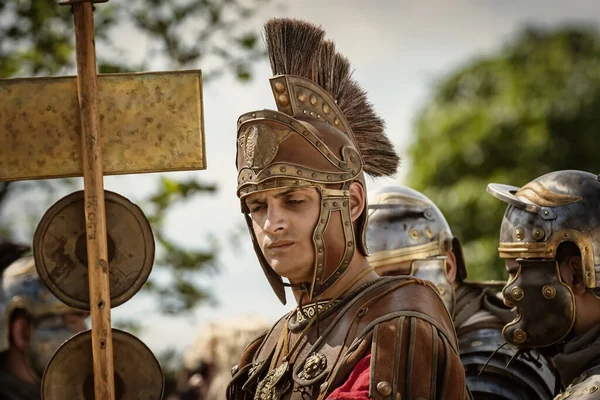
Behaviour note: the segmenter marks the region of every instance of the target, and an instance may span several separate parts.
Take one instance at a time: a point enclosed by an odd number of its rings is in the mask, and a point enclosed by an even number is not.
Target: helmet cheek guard
[[[518,317],[512,322],[506,325],[503,330],[503,335],[507,341],[516,345],[530,348],[551,346],[563,340],[572,329],[575,319],[575,305],[573,293],[570,287],[561,280],[559,266],[555,260],[534,260],[518,259],[519,266],[516,276],[503,288],[503,296],[515,305],[517,309]]]

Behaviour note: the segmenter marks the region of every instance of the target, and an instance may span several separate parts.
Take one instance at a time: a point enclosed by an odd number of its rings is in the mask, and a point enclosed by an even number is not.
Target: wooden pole
[[[90,2],[73,3],[76,45],[78,98],[80,110],[82,159],[83,165],[86,228],[90,302],[90,308],[92,323],[92,349],[94,368],[94,387],[96,400],[114,400],[114,375],[110,304],[110,293],[107,248],[106,223],[103,181],[103,165],[102,161],[96,59],[94,35],[93,6]]]

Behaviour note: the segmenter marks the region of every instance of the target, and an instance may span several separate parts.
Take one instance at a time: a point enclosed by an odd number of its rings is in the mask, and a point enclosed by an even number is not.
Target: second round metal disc
[[[42,400],[94,400],[94,379],[91,330],[77,334],[67,341],[54,353],[47,366],[42,379]],[[164,388],[164,377],[158,361],[148,347],[133,335],[113,328],[114,381],[115,385],[115,400],[161,400]]]
[[[90,309],[88,277],[87,252],[83,190],[66,196],[54,204],[44,215],[35,232],[33,244],[36,267],[40,277],[51,292],[60,300],[72,307],[86,310]],[[154,259],[154,240],[150,225],[140,208],[125,198],[113,192],[105,191],[105,202],[111,307],[115,307],[125,302],[141,289],[151,272]]]

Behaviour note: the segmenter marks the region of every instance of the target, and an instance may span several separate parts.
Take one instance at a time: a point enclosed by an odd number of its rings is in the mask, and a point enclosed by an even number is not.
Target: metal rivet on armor
[[[327,382],[325,382],[321,384],[319,389],[320,393],[324,393],[327,389],[328,385]]]
[[[331,175],[327,175],[327,180],[331,180],[332,179]]]
[[[361,318],[367,313],[368,309],[368,307],[363,307],[358,311],[357,316],[357,318]]]
[[[252,118],[255,118],[256,117],[256,113],[253,113],[252,116]]]
[[[378,383],[376,387],[378,392],[382,395],[384,396],[388,396],[391,394],[392,390],[391,384],[390,383],[385,381],[382,381]]]
[[[317,176],[317,174],[316,173],[312,173],[311,177],[314,178],[318,177]]]
[[[430,227],[427,226],[424,231],[426,236],[427,236],[428,240],[429,239],[433,238],[433,233]]]
[[[555,297],[557,292],[556,291],[555,287],[551,285],[546,285],[542,288],[542,292],[545,298],[550,299],[554,298]]]
[[[297,170],[297,175],[302,175],[302,171],[301,170]]]
[[[325,224],[325,219],[322,219],[320,220],[321,224]]]
[[[417,229],[412,228],[414,229],[411,229],[409,233],[410,237],[414,240],[416,240],[418,239],[420,235]]]
[[[306,114],[308,112],[305,110],[303,110],[303,114]]]
[[[283,94],[278,97],[279,103],[283,106],[285,106],[289,105],[289,99],[287,95]]]
[[[513,299],[517,301],[521,300],[524,296],[524,292],[523,291],[520,287],[516,286],[515,286],[510,290],[510,294]]]
[[[590,387],[586,389],[587,394],[590,394],[596,392],[598,390],[598,386],[594,385],[590,386]]]
[[[345,221],[344,225],[345,224],[347,226],[351,225],[350,224],[350,222],[349,221]]]
[[[303,103],[306,101],[306,95],[304,93],[300,92],[298,96],[298,100]]]
[[[231,375],[233,376],[238,372],[239,368],[239,366],[238,365],[234,365],[231,370]]]
[[[545,216],[549,215],[549,211],[547,210],[545,210],[544,213],[544,215],[547,215]]]
[[[334,124],[337,125],[339,125],[340,121],[338,118],[335,118],[334,120]]]
[[[516,239],[520,241],[521,240],[523,240],[525,236],[525,232],[524,232],[523,228],[517,228],[514,234]]]
[[[274,86],[275,90],[279,93],[283,93],[285,90],[285,86],[280,82],[276,82]]]
[[[316,117],[319,119],[322,117],[318,114],[316,114]]]
[[[350,240],[347,244],[348,247],[352,247],[353,246],[353,242],[351,241]]]
[[[342,203],[344,207],[347,206],[347,202],[345,201]]]
[[[541,227],[535,226],[532,231],[532,235],[533,239],[538,240],[540,240],[544,238],[545,234],[545,232],[543,228]]]
[[[311,111],[310,114],[311,116],[315,116],[315,113]]]
[[[333,202],[333,207],[337,207],[338,205],[338,203],[337,202]]]
[[[318,267],[318,269],[321,269],[322,268],[322,264],[319,264]]]
[[[271,173],[271,172],[267,170],[266,172],[265,170],[265,175],[269,176]]]
[[[516,329],[513,334],[513,339],[516,344],[520,344],[526,341],[527,340],[527,336],[526,332],[521,329]]]
[[[316,96],[312,95],[310,97],[310,102],[313,106],[314,105],[317,103],[317,99]]]
[[[446,289],[445,287],[441,285],[437,285],[436,287],[441,296],[444,296],[446,293]]]
[[[319,253],[322,253],[323,251],[322,247],[321,249],[320,247],[318,250]]]
[[[280,171],[282,172],[286,172],[286,167],[282,166],[281,168],[280,166]]]
[[[346,259],[343,264],[346,265],[348,264],[348,262]]]
[[[329,113],[330,109],[328,105],[327,104],[323,104],[323,107],[322,108],[324,113],[327,114]]]

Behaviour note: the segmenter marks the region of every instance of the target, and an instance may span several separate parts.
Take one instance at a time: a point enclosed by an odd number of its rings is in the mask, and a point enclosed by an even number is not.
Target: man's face
[[[276,273],[294,283],[310,282],[312,279],[315,255],[312,237],[320,212],[320,195],[315,188],[283,188],[263,192],[253,193],[246,198],[246,204],[249,209],[255,235],[262,252],[266,260]]]
[[[30,357],[33,367],[38,374],[42,374],[54,352],[58,349],[63,342],[80,332],[88,329],[88,322],[89,312],[79,311],[74,310],[63,314],[43,317],[35,321],[31,335],[30,348]]]

